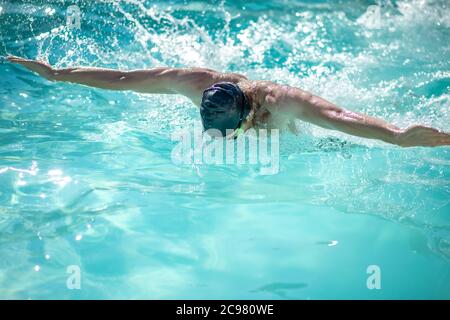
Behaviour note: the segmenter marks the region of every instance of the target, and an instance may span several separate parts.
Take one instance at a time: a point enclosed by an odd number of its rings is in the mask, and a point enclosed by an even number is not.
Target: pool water
[[[173,132],[200,120],[196,107],[184,97],[108,91],[70,84],[49,82],[1,58],[0,75],[0,299],[178,299],[416,299],[450,299],[450,148],[402,148],[297,123],[300,134],[281,132],[279,172],[271,175],[261,174],[260,165],[234,165],[180,164],[173,162]],[[0,57],[9,54],[47,60],[56,67],[87,65],[129,69],[163,66],[200,66],[242,73],[253,79],[263,79],[305,88],[346,108],[383,118],[402,127],[421,122],[450,132],[450,9],[447,1],[252,1],[28,1],[0,1]],[[75,3],[81,11],[80,29],[66,27],[66,8]],[[369,268],[376,265],[379,289],[368,289]]]

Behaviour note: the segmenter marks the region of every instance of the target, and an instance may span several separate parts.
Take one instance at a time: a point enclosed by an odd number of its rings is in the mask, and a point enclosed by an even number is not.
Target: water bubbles
[[[48,7],[46,8],[45,8],[44,12],[49,16],[55,15],[54,14],[56,11],[54,8]]]
[[[53,182],[55,184],[61,186],[59,187],[63,187],[72,181],[72,178],[68,176],[63,176],[63,174],[62,170],[58,169],[53,169],[48,171],[49,181]]]
[[[346,15],[350,6],[336,6],[331,1],[324,6],[302,2],[302,8],[289,7],[278,10],[274,1],[264,16],[248,5],[248,9],[233,8],[234,1],[221,7],[204,5],[187,10],[178,4],[169,9],[162,2],[155,6],[135,0],[110,3],[102,10],[100,1],[86,14],[82,29],[74,32],[59,28],[62,5],[58,2],[41,6],[30,31],[29,12],[19,17],[27,23],[17,32],[11,32],[14,38],[4,40],[6,49],[33,55],[37,47],[39,58],[49,59],[57,68],[83,65],[128,69],[162,66],[206,66],[222,71],[236,71],[255,79],[263,79],[305,88],[347,108],[391,120],[400,125],[429,122],[443,129],[449,129],[450,117],[445,55],[447,43],[443,29],[448,24],[434,14],[434,6],[425,4],[420,11],[410,8],[391,14],[381,11],[381,28],[370,28],[355,21],[366,9],[360,0],[360,13]],[[209,167],[195,165],[187,169],[172,166],[167,158],[171,148],[168,137],[173,127],[181,127],[198,118],[198,110],[186,99],[174,96],[134,94],[91,89],[81,86],[46,82],[32,75],[28,78],[17,68],[18,74],[5,74],[6,82],[20,85],[10,96],[18,103],[2,100],[5,110],[2,125],[15,124],[11,141],[0,169],[1,188],[0,199],[14,223],[11,246],[18,246],[24,238],[39,243],[38,260],[28,265],[26,273],[45,271],[35,277],[50,274],[53,270],[44,267],[52,261],[73,263],[88,250],[78,251],[80,245],[89,247],[94,239],[115,234],[113,225],[104,222],[104,217],[113,219],[120,228],[139,231],[134,248],[146,251],[166,238],[160,227],[165,219],[155,219],[150,216],[179,205],[190,208],[185,217],[196,219],[191,209],[208,209],[208,197],[219,178]],[[338,211],[380,216],[387,220],[403,223],[410,221],[419,229],[422,220],[431,225],[449,226],[435,212],[444,214],[448,200],[448,155],[446,151],[400,150],[362,139],[353,140],[356,144],[345,142],[352,138],[315,127],[298,124],[305,135],[293,138],[292,146],[284,146],[289,158],[283,172],[287,176],[276,185],[282,192],[269,192],[273,177],[262,181],[255,172],[224,170],[232,191],[241,189],[264,201],[261,205],[268,208],[271,201],[294,207],[296,212],[287,212],[277,205],[273,212],[284,211],[275,218],[283,232],[300,217],[304,204],[332,208]],[[322,252],[333,255],[344,249],[364,247],[347,240],[344,247],[331,236],[339,237],[347,229],[334,227],[319,236]],[[439,233],[427,227],[422,229],[431,239],[448,238],[448,231],[441,228]],[[436,242],[436,247],[443,255],[450,256],[450,242]],[[166,198],[165,190],[192,194],[189,198]],[[255,216],[260,223],[255,230],[262,235],[264,218],[249,211],[248,216]],[[234,192],[219,194],[233,208]],[[223,229],[223,221],[236,221],[224,214],[218,225]],[[30,257],[11,249],[11,257]],[[292,247],[295,239],[286,237],[286,247]],[[257,202],[238,207],[244,212]],[[91,248],[95,249],[109,241],[96,242]],[[295,230],[302,242],[307,236]],[[204,236],[198,232],[194,243]],[[269,229],[281,239],[271,224]],[[3,230],[12,224],[1,223]],[[28,34],[26,40],[15,36]],[[94,227],[93,216],[99,217]],[[136,252],[123,250],[124,255]],[[197,251],[203,255],[204,247]]]
[[[381,7],[378,5],[370,5],[369,7],[368,5],[366,12],[361,16],[357,19],[357,23],[358,23],[364,26],[369,29],[378,29],[382,27],[382,22]],[[369,36],[372,33],[368,33]]]
[[[63,174],[62,170],[56,169],[51,169],[53,170],[49,170],[48,173],[49,176],[59,176]]]
[[[332,247],[337,245],[338,243],[338,241],[336,240],[331,240],[328,244],[329,247]]]

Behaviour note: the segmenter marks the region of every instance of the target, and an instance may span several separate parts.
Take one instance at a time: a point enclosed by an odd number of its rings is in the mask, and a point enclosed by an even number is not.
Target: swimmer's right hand
[[[19,64],[32,71],[47,79],[47,80],[54,81],[54,70],[48,63],[41,61],[32,60],[10,55],[6,58],[12,63]]]

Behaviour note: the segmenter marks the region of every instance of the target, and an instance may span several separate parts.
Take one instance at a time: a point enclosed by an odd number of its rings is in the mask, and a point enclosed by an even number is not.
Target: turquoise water
[[[364,140],[298,123],[301,134],[281,133],[279,174],[262,175],[258,165],[178,165],[170,157],[175,144],[170,134],[200,118],[195,107],[185,97],[114,92],[61,83],[50,83],[19,67],[1,62],[0,75],[0,299],[188,298],[303,299],[357,298],[366,299],[450,299],[450,148],[401,148],[374,141]],[[418,122],[450,131],[449,89],[450,85],[450,10],[446,1],[271,1],[228,1],[222,2],[142,1],[101,2],[87,1],[4,1],[0,2],[0,56],[10,54],[47,60],[57,67],[89,65],[128,69],[161,66],[201,66],[244,73],[253,79],[265,79],[305,88],[347,108],[381,117],[404,127]],[[80,29],[66,29],[65,9],[75,2],[82,13]],[[367,269],[372,264],[381,269],[381,289],[367,289]],[[68,266],[79,266],[81,289],[68,289]],[[381,7],[379,20],[365,10],[376,3]]]

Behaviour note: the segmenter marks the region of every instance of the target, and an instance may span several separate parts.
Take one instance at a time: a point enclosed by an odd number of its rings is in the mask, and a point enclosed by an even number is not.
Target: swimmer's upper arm
[[[191,99],[196,105],[200,105],[203,91],[215,83],[226,81],[236,83],[246,77],[242,75],[234,73],[222,73],[211,69],[203,68],[167,68],[158,68],[145,70],[129,71],[123,75],[126,86],[135,91],[145,93],[164,93],[181,94]]]
[[[236,73],[222,73],[211,69],[203,68],[188,68],[184,69],[171,69],[175,71],[168,71],[169,76],[167,86],[172,88],[173,92],[184,95],[191,99],[199,107],[201,100],[203,91],[217,82],[230,82],[237,83],[247,77]]]

